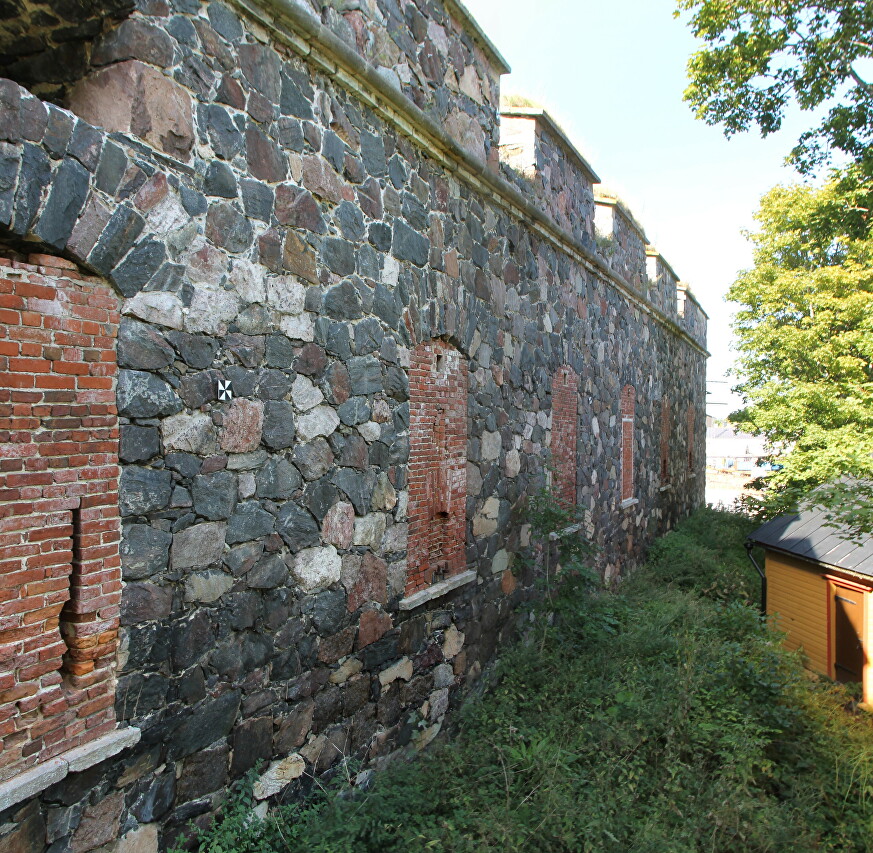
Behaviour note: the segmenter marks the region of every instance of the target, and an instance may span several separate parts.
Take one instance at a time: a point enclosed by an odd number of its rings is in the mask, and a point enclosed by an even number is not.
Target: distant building
[[[737,431],[731,426],[706,426],[706,467],[750,472],[758,466],[758,460],[768,455],[770,451],[764,438]]]

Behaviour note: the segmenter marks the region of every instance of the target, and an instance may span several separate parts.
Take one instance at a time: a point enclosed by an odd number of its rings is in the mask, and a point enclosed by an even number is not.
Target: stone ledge
[[[135,727],[125,727],[109,733],[93,741],[69,751],[61,756],[50,759],[17,775],[13,778],[0,784],[0,811],[34,796],[63,779],[71,772],[80,772],[100,762],[137,743],[141,736],[141,730]]]
[[[622,509],[631,507],[639,503],[639,498],[630,498],[622,501],[620,505]]]
[[[672,483],[668,483],[664,484],[659,487],[659,492],[664,492],[673,490],[672,489]]]
[[[399,603],[400,610],[411,610],[440,597],[455,589],[468,584],[476,580],[478,574],[473,570],[468,570],[464,572],[437,583],[406,598],[402,599]]]

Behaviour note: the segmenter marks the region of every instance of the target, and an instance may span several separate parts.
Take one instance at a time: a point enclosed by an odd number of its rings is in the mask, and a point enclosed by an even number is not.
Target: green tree
[[[873,505],[869,487],[850,487],[835,481],[840,475],[873,478],[873,244],[866,212],[873,206],[873,193],[849,173],[843,173],[819,188],[804,186],[776,187],[764,196],[757,218],[761,229],[750,237],[754,245],[754,267],[740,275],[727,297],[741,306],[733,324],[739,353],[735,370],[741,380],[738,389],[749,405],[730,420],[766,437],[779,451],[778,460],[784,467],[772,476],[766,503],[771,511],[784,511],[818,484],[832,483],[819,499],[835,508],[833,516],[860,529],[873,530]]]
[[[811,172],[836,149],[853,161],[873,165],[873,84],[864,76],[862,60],[873,57],[873,2],[869,0],[678,0],[678,13],[691,12],[689,24],[694,35],[705,42],[705,46],[693,54],[688,63],[690,82],[684,97],[695,109],[698,117],[710,124],[722,124],[728,137],[756,125],[765,136],[780,129],[787,105],[794,100],[803,110],[827,110],[819,125],[803,134],[791,155],[800,172]]]

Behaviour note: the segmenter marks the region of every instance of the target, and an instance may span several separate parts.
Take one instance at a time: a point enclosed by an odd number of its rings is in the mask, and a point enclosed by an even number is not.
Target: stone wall
[[[647,258],[646,254],[647,240],[643,229],[622,202],[615,196],[605,193],[598,193],[595,197],[595,228],[600,253],[611,269],[640,292],[647,293],[648,287]],[[670,316],[675,316],[675,308],[671,311],[660,297],[662,291],[658,290],[658,296],[651,303]]]
[[[0,785],[0,843],[38,852],[156,849],[214,813],[228,783],[261,762],[258,797],[297,791],[348,755],[379,764],[411,744],[422,748],[439,732],[447,711],[476,680],[500,643],[513,636],[515,606],[533,594],[533,570],[513,558],[528,547],[524,504],[544,483],[552,457],[573,458],[576,474],[564,483],[588,523],[598,566],[609,579],[631,569],[651,539],[702,501],[705,316],[685,327],[652,303],[630,273],[611,268],[526,194],[486,168],[433,120],[432,107],[446,101],[435,78],[418,77],[424,111],[375,70],[367,47],[384,26],[419,56],[443,14],[434,4],[361,5],[359,19],[325,5],[322,23],[297,5],[228,6],[178,0],[153,4],[99,35],[100,58],[69,92],[70,111],[43,102],[13,81],[0,81],[0,243],[11,260],[40,247],[97,276],[121,296],[115,392],[119,423],[122,597],[114,698],[120,740],[100,741],[87,763],[66,761],[66,775],[29,801]],[[452,11],[450,49],[483,83],[482,61],[496,62],[462,13]],[[667,397],[676,420],[691,416],[670,446],[671,489],[662,491],[661,401]],[[623,500],[622,436],[633,439],[632,501]],[[628,384],[637,392],[629,429],[622,426],[621,394]],[[490,113],[456,97],[478,126]],[[360,26],[353,46],[336,37],[337,28]],[[496,120],[482,135],[497,140]]]

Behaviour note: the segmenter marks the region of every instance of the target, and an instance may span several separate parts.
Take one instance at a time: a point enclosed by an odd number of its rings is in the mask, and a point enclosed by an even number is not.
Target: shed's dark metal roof
[[[799,513],[780,516],[766,523],[749,536],[750,540],[763,546],[773,548],[838,569],[843,569],[873,577],[873,535],[850,535],[846,527],[828,523],[826,512],[822,507],[803,508]]]

